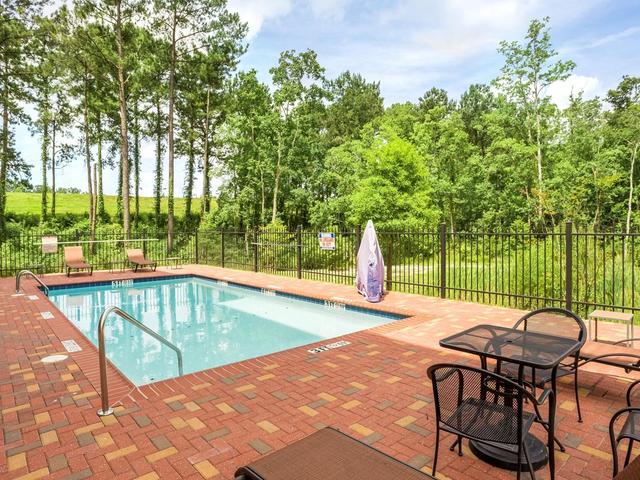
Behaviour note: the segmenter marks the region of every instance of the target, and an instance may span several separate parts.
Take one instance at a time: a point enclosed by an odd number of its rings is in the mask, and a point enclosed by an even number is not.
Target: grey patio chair
[[[534,332],[575,339],[584,344],[587,338],[587,329],[583,320],[573,312],[562,308],[547,307],[527,313],[515,323],[514,328]],[[578,367],[580,356],[580,349],[567,358],[558,368],[556,378],[573,375],[574,379],[574,391],[578,417],[578,422],[582,421],[579,393],[578,374]],[[532,388],[534,396],[537,388],[542,388],[551,381],[552,370],[533,369],[526,366],[523,373],[523,381]],[[519,365],[502,361],[498,366],[497,373],[517,379]],[[565,448],[558,442],[563,452]]]
[[[472,441],[482,443],[515,454],[527,464],[531,478],[535,479],[534,469],[530,461],[525,438],[534,422],[544,422],[539,407],[554,393],[548,388],[538,399],[527,389],[519,384],[494,372],[459,364],[444,363],[432,365],[427,372],[433,386],[436,421],[436,439],[432,475],[436,474],[441,429],[458,437],[450,449],[458,448],[458,455],[462,456],[462,439],[466,438]],[[520,480],[522,463],[520,462],[516,477]],[[532,412],[524,409],[525,401],[532,407]],[[551,424],[551,435],[554,428]]]
[[[627,472],[628,467],[637,472],[638,477],[624,477],[627,478],[640,478],[640,465],[637,458],[630,466],[629,463],[633,449],[634,441],[640,441],[640,380],[637,380],[628,387],[626,394],[627,407],[620,410],[613,415],[609,425],[609,433],[613,457],[613,476],[617,478],[619,473]],[[618,447],[621,442],[628,439],[628,445],[623,467],[623,471],[619,472]],[[616,432],[616,424],[620,418],[625,418],[622,426],[618,432]]]

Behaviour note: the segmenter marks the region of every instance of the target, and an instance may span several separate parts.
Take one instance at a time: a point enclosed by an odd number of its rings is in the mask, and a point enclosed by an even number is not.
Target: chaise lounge
[[[127,249],[127,255],[129,262],[134,266],[134,272],[137,272],[139,267],[140,268],[148,267],[155,271],[157,264],[157,262],[145,258],[144,254],[142,249]]]
[[[326,427],[280,450],[261,458],[250,464],[237,470],[235,474],[236,480],[317,480],[338,479],[361,480],[435,480],[433,477],[399,461],[331,427]]]
[[[71,246],[64,248],[65,265],[66,273],[67,277],[69,277],[72,270],[89,270],[89,275],[92,275],[93,271],[93,266],[86,262],[84,258],[83,252],[81,246]]]

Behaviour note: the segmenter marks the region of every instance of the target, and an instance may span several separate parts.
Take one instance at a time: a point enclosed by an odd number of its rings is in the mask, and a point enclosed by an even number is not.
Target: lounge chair
[[[303,439],[257,460],[249,465],[238,469],[235,474],[236,480],[323,480],[330,479],[369,480],[426,480],[435,478],[411,467],[335,429],[328,427],[322,429]]]
[[[66,274],[68,278],[72,270],[89,270],[89,275],[92,275],[93,271],[93,266],[86,262],[84,258],[83,252],[81,246],[64,247],[64,251]]]
[[[143,249],[127,249],[127,255],[129,262],[134,266],[134,272],[137,272],[138,268],[150,267],[154,272],[158,263],[152,260],[146,259],[142,250]]]

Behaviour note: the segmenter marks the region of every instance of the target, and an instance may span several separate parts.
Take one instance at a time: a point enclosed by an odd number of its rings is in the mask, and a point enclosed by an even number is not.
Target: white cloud
[[[640,26],[633,27],[630,27],[618,32],[613,33],[579,44],[566,46],[561,49],[562,52],[567,53],[571,53],[583,50],[599,47],[610,44],[629,37],[640,36]]]
[[[347,5],[350,0],[308,0],[312,12],[315,16],[339,20],[343,18]]]
[[[601,83],[597,77],[593,77],[577,75],[572,75],[565,80],[555,82],[549,86],[547,93],[551,96],[552,101],[560,108],[564,110],[569,104],[570,95],[578,95],[581,91],[585,98],[590,98],[596,96],[601,91]]]
[[[293,7],[293,0],[229,0],[228,5],[228,10],[237,12],[240,16],[242,20],[248,24],[249,30],[248,38],[249,40],[256,36],[265,22],[290,13]]]

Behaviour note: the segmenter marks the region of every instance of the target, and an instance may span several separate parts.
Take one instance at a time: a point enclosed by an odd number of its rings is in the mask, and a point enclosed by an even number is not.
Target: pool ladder
[[[175,345],[158,334],[158,333],[144,325],[129,314],[116,306],[108,306],[101,314],[98,325],[98,339],[99,361],[100,375],[102,408],[96,413],[100,416],[105,416],[113,414],[113,411],[109,405],[108,396],[108,387],[106,365],[106,354],[104,330],[106,321],[110,314],[114,313],[159,341],[176,352],[177,356],[179,376],[183,376],[183,362],[181,350]]]
[[[42,286],[46,296],[49,296],[49,288],[36,274],[29,270],[22,270],[16,274],[16,294],[19,294],[20,292],[21,281],[24,276],[30,276],[38,283]]]

